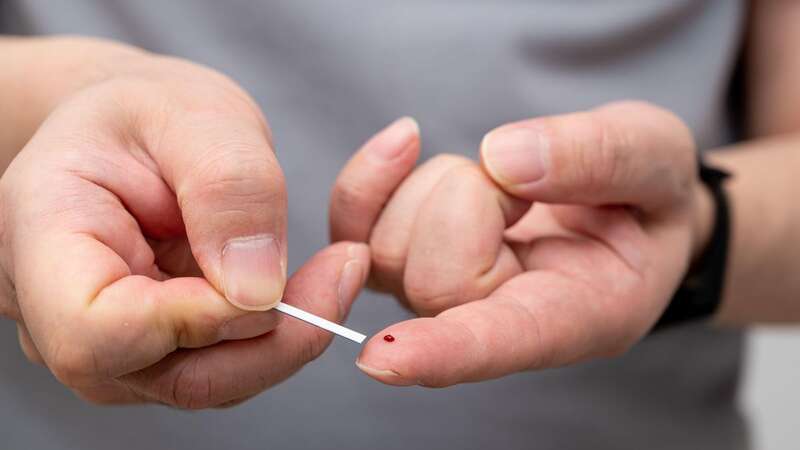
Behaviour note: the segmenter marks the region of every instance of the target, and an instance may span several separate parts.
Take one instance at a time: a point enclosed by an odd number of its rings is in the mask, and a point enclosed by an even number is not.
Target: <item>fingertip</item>
[[[264,312],[269,311],[275,308],[281,301],[281,295],[270,295],[270,298],[276,298],[268,303],[252,304],[246,303],[235,300],[231,298],[227,298],[228,302],[238,309],[245,311],[254,312]],[[283,292],[276,289],[274,289],[273,292]]]
[[[497,132],[500,128],[497,128],[490,131],[483,136],[479,148],[479,161],[481,166],[489,177],[497,184],[503,186],[505,185],[502,178],[498,172],[492,168],[491,164],[488,157],[488,142],[490,139],[492,134]]]
[[[364,149],[366,153],[381,162],[391,161],[405,155],[412,150],[419,148],[418,144],[420,133],[420,128],[418,122],[413,118],[409,116],[405,116],[396,120],[389,125],[377,134],[365,145]]]
[[[419,136],[420,134],[420,128],[419,124],[417,120],[411,116],[403,116],[395,121],[394,124],[399,124],[405,127],[409,128],[414,135]]]
[[[372,337],[365,345],[357,361],[357,366],[369,376],[383,383],[398,386],[419,385],[429,387],[445,387],[459,382],[469,367],[469,358],[463,356],[463,350],[469,348],[469,344],[461,330],[455,329],[447,323],[435,318],[419,318],[402,322],[391,326]],[[384,339],[388,334],[394,339]]]
[[[544,133],[532,127],[501,127],[486,134],[481,142],[480,151],[481,164],[495,182],[505,187],[512,187],[534,183],[544,178],[547,172],[548,159],[547,154],[549,150],[550,144]]]
[[[397,120],[368,140],[348,162],[338,176],[332,191],[329,214],[331,240],[336,241],[344,240],[359,241],[368,241],[370,230],[397,188],[413,169],[420,153],[419,126],[411,117],[405,117]]]
[[[409,324],[415,320],[426,320],[424,319],[416,319],[393,325],[372,336],[365,344],[356,362],[356,366],[369,376],[383,383],[398,386],[407,386],[416,384],[413,375],[415,371],[413,367],[409,367],[408,361],[413,361],[413,355],[416,351],[413,334],[408,334]],[[384,336],[393,336],[390,342]]]
[[[355,365],[363,372],[370,377],[385,384],[396,386],[411,386],[415,384],[404,378],[399,374],[389,369],[377,369],[367,365],[357,358]]]
[[[251,237],[231,239],[223,248],[221,260],[222,268],[222,283],[225,296],[231,303],[241,309],[253,311],[265,311],[275,306],[281,299],[286,282],[286,266],[278,240],[273,235],[260,235]]]

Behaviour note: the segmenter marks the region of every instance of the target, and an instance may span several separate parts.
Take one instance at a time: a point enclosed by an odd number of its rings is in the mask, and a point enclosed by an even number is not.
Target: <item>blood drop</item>
[[[396,340],[395,339],[392,335],[388,334],[383,336],[384,341],[388,342],[392,342]]]

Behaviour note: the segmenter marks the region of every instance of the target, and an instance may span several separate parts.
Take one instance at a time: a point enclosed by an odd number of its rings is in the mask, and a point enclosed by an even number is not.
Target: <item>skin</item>
[[[10,63],[0,76],[6,93],[0,115],[7,131],[0,142],[10,164],[0,180],[0,274],[0,313],[18,322],[20,346],[30,360],[47,366],[57,379],[88,401],[104,404],[154,402],[192,409],[232,405],[282,381],[323,351],[331,335],[290,319],[274,331],[281,317],[269,309],[281,299],[334,321],[342,321],[368,272],[369,252],[365,244],[339,243],[322,250],[286,282],[286,196],[282,173],[272,150],[271,136],[265,119],[250,97],[228,77],[182,60],[158,56],[110,42],[77,38],[7,39],[0,39],[0,51]]]
[[[357,365],[368,374],[388,384],[441,386],[496,377],[522,370],[559,366],[597,357],[619,355],[644,335],[657,320],[690,261],[697,211],[694,148],[690,133],[675,115],[644,103],[616,103],[586,112],[514,123],[495,130],[484,141],[484,166],[497,136],[522,129],[535,131],[547,161],[546,175],[534,184],[504,185],[489,169],[462,157],[442,155],[413,170],[419,150],[418,130],[409,119],[398,121],[363,147],[342,171],[333,194],[331,212],[333,239],[366,240],[372,248],[374,285],[399,295],[421,318],[396,324],[381,332],[365,346]],[[358,235],[346,226],[347,217],[370,217],[374,228]],[[393,158],[380,160],[380,146],[400,143],[402,148]],[[397,338],[389,347],[381,338],[385,332]],[[375,199],[379,193],[390,193],[387,198]]]
[[[285,379],[324,350],[331,336],[291,320],[280,325],[269,309],[279,297],[331,320],[343,319],[371,264],[376,265],[369,282],[394,294],[423,317],[389,327],[397,341],[370,340],[358,363],[371,376],[388,384],[442,386],[620,354],[637,341],[655,321],[692,260],[704,247],[713,220],[708,194],[694,178],[694,145],[683,123],[667,111],[642,103],[619,103],[569,115],[520,121],[493,131],[529,130],[524,152],[545,151],[545,176],[535,183],[515,184],[493,165],[493,138],[485,139],[481,163],[444,155],[415,169],[420,133],[413,121],[403,120],[373,138],[352,160],[334,187],[331,211],[332,237],[341,242],[321,251],[285,283],[285,192],[265,119],[246,93],[225,76],[185,61],[153,55],[115,43],[81,38],[2,38],[0,52],[9,63],[0,74],[4,98],[0,105],[0,162],[6,169],[0,182],[0,313],[18,322],[20,345],[30,360],[43,364],[80,396],[97,404],[155,402],[186,408],[232,406]],[[724,324],[798,320],[796,261],[800,213],[793,201],[800,95],[794,86],[800,59],[786,42],[797,42],[800,7],[795,1],[755,2],[748,40],[747,82],[748,128],[754,139],[711,157],[737,175],[729,185],[734,214],[734,231],[724,301],[715,321]],[[275,247],[279,257],[265,255]]]
[[[483,138],[479,163],[454,155],[441,155],[416,167],[420,144],[418,127],[409,118],[398,121],[371,139],[346,165],[333,188],[330,217],[332,239],[368,242],[372,250],[371,287],[391,293],[421,317],[389,326],[366,344],[356,364],[368,375],[386,384],[439,387],[490,379],[525,370],[536,370],[620,355],[645,336],[665,308],[676,287],[707,242],[714,222],[710,195],[697,179],[694,155],[697,150],[687,127],[675,116],[657,106],[635,102],[619,102],[572,114],[523,120],[498,127]],[[800,166],[800,93],[794,80],[800,71],[800,58],[789,43],[797,41],[800,6],[795,2],[754,2],[746,51],[747,130],[752,139],[710,154],[711,161],[735,174],[726,187],[732,207],[732,237],[722,304],[712,321],[718,325],[737,326],[768,322],[795,323],[800,319],[800,282],[796,276],[800,244],[800,209],[795,206],[796,168]],[[514,148],[513,164],[503,164],[503,149]],[[397,338],[390,345],[382,340],[385,333]]]

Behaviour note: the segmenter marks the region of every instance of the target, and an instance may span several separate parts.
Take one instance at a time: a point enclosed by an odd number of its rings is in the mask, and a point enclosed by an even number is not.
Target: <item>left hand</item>
[[[411,124],[399,122],[375,137],[351,160],[338,179],[332,199],[331,216],[332,238],[370,242],[373,258],[372,284],[397,295],[416,312],[433,317],[409,320],[390,326],[367,343],[357,363],[367,374],[387,384],[441,386],[500,377],[518,371],[560,366],[594,358],[618,356],[644,336],[659,318],[710,229],[710,199],[696,176],[695,144],[687,127],[675,115],[647,103],[626,102],[610,104],[591,111],[506,124],[488,134],[482,145],[482,169],[463,157],[438,157],[413,171],[420,144]],[[381,337],[391,333],[397,340],[389,345]]]

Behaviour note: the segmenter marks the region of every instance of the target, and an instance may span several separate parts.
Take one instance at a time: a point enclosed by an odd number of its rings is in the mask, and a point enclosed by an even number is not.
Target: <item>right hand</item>
[[[274,154],[268,125],[254,101],[228,77],[191,63],[128,49],[117,52],[113,63],[105,63],[102,75],[80,83],[60,98],[41,101],[54,106],[0,180],[0,267],[2,274],[0,312],[18,322],[20,344],[29,359],[46,365],[56,377],[84,398],[97,403],[159,402],[186,408],[217,406],[245,399],[282,380],[321,352],[331,337],[301,323],[285,323],[280,332],[265,334],[277,326],[279,318],[271,309],[282,297],[286,283],[286,195],[282,172]],[[368,249],[362,244],[333,245],[306,264],[286,287],[285,299],[332,320],[341,320],[362,283],[369,265]]]

